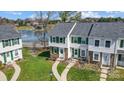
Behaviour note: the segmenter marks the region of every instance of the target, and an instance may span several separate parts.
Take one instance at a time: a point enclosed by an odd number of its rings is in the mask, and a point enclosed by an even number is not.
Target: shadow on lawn
[[[50,51],[45,51],[41,53],[37,56],[43,57],[45,57],[49,58],[50,56]]]

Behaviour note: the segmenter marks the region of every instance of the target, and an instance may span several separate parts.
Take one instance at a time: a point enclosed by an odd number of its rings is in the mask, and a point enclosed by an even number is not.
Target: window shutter
[[[65,43],[65,37],[63,37],[63,43]]]
[[[5,47],[5,44],[4,40],[2,40],[3,48]]]
[[[78,49],[78,57],[80,57],[80,49]]]
[[[52,44],[52,36],[50,36],[50,41]]]
[[[72,48],[72,57],[74,57],[74,48]]]
[[[86,38],[86,44],[88,44],[88,38]]]
[[[20,44],[19,39],[18,37],[18,44]]]

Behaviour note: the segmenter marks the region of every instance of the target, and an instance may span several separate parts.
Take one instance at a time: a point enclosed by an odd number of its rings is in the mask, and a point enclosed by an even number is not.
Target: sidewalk
[[[63,81],[67,81],[67,75],[71,67],[73,67],[76,63],[76,61],[75,60],[71,60],[73,61],[69,63],[64,70],[61,75],[61,76],[60,80]]]
[[[60,76],[57,70],[57,67],[60,62],[60,61],[59,57],[52,66],[52,71],[54,75],[58,81],[60,80]]]
[[[11,79],[11,81],[16,81],[17,80],[19,75],[21,71],[21,68],[15,63],[14,62],[13,66],[15,70],[15,72]]]

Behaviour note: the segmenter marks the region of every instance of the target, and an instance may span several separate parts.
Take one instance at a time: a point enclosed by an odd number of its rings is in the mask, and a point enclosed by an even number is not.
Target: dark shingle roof
[[[87,37],[92,25],[92,23],[77,23],[77,24],[73,30],[71,34],[72,35],[77,35],[85,37]]]
[[[124,23],[108,23],[110,22],[106,23],[107,22],[103,23],[94,23],[92,30],[90,34],[90,37],[100,37],[109,38],[116,39],[120,37],[123,37],[124,39]]]
[[[0,25],[0,41],[3,40],[16,38],[20,38],[20,34],[16,31],[15,27],[11,25]]]
[[[50,37],[50,35],[57,36],[67,36],[74,24],[75,23],[60,23],[56,25],[48,34]]]

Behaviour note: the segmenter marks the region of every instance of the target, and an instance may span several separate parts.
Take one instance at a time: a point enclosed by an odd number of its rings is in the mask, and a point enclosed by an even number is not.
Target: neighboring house
[[[0,25],[0,60],[3,64],[12,63],[17,60],[22,59],[22,42],[20,34],[16,31],[15,27],[11,25]]]
[[[65,23],[61,23],[55,26],[49,34],[50,38],[49,39],[49,46],[50,46],[52,51],[51,54],[54,55],[54,52],[58,54],[58,58],[59,57],[66,59],[71,58],[76,58],[78,59],[83,58],[83,62],[84,61],[92,63],[98,63],[105,66],[109,66],[114,67],[118,65],[120,66],[124,66],[124,23],[107,23],[107,22],[105,23]],[[63,37],[64,37],[64,39],[60,39]]]
[[[66,23],[60,23],[62,24],[57,24],[52,31],[49,32],[49,37],[50,35],[49,41],[49,45],[51,49],[51,56],[57,55],[55,56],[62,58],[67,59],[71,57],[70,54],[70,50],[69,39],[69,35],[70,33],[73,29],[75,25],[74,23],[68,23],[64,24]]]

